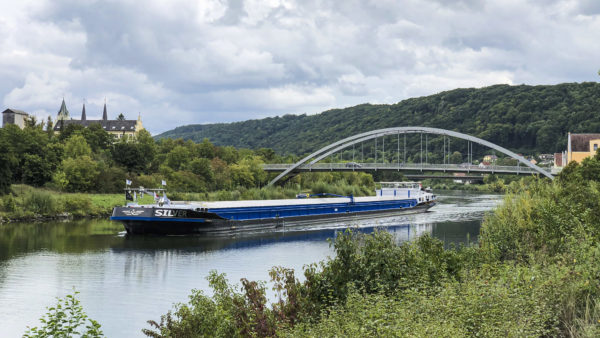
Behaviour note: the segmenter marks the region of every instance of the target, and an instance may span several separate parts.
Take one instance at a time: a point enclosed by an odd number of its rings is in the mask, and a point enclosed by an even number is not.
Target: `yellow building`
[[[496,155],[485,155],[483,159],[483,162],[494,163],[495,163],[498,158]]]
[[[567,163],[574,161],[579,163],[584,159],[591,156],[595,155],[597,150],[600,145],[600,134],[576,134],[568,133],[567,159]]]
[[[142,124],[141,117],[139,114],[137,120],[124,120],[126,119],[108,120],[106,102],[104,105],[102,120],[88,120],[86,116],[85,103],[83,107],[80,121],[71,118],[67,109],[64,99],[63,100],[60,109],[58,113],[57,120],[54,126],[54,131],[58,133],[65,129],[68,125],[73,124],[80,125],[84,127],[87,127],[92,124],[100,124],[105,131],[119,139],[126,135],[135,137],[140,130],[144,129]]]

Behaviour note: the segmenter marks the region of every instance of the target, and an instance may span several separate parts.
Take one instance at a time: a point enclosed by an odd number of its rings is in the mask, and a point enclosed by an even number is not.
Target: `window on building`
[[[596,151],[597,151],[598,147],[598,144],[594,144],[593,146],[593,150]]]

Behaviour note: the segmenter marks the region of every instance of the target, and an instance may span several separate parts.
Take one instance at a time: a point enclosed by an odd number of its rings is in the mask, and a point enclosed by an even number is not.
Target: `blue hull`
[[[116,207],[110,220],[121,221],[129,234],[191,234],[229,232],[266,229],[278,227],[320,223],[336,221],[350,221],[354,219],[384,217],[401,214],[423,212],[435,205],[434,201],[418,203],[416,199],[385,200],[356,202],[295,204],[271,206],[258,206],[215,208],[193,208],[185,205],[155,206]]]

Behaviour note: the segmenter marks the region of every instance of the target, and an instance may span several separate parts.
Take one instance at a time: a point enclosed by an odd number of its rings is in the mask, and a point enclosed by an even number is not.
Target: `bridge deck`
[[[313,171],[317,172],[324,171],[377,171],[381,170],[388,171],[438,171],[445,172],[488,173],[511,174],[524,174],[528,175],[540,173],[528,167],[520,166],[494,166],[496,165],[485,166],[457,164],[441,164],[399,163],[359,163],[355,164],[347,163],[316,163],[314,164],[304,164],[295,169],[294,172],[308,172]],[[273,172],[281,172],[293,166],[293,164],[263,164],[263,170]]]

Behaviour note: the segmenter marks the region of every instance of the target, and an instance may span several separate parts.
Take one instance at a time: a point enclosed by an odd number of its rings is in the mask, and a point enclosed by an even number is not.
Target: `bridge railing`
[[[426,171],[446,171],[475,172],[521,173],[528,174],[538,173],[529,167],[515,166],[502,166],[492,165],[482,166],[478,165],[458,164],[402,163],[316,163],[314,164],[304,164],[295,169],[299,171],[317,171],[330,170],[343,171],[382,170],[403,170]],[[264,164],[263,169],[269,171],[282,171],[290,168],[293,164]]]

